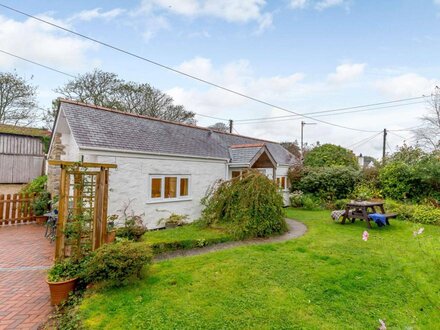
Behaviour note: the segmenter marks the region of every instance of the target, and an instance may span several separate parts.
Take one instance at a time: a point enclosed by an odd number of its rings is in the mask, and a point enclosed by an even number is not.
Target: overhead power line
[[[314,114],[323,113],[327,113],[340,111],[347,110],[362,108],[388,104],[401,102],[414,100],[421,99],[428,97],[429,96],[421,95],[423,96],[401,99],[383,102],[355,106],[340,108],[333,109],[329,110],[325,110],[314,112],[307,113],[307,115]],[[257,120],[263,120],[270,119],[285,118],[294,117],[294,115],[288,115],[284,116],[270,117],[265,117],[249,119],[241,119],[236,120],[234,121],[238,122]],[[362,110],[365,111],[369,111],[367,110]],[[394,106],[398,106],[400,105],[396,105]],[[422,103],[424,102],[419,102]]]
[[[57,69],[50,67],[46,65],[42,64],[36,62],[22,57],[11,53],[0,49],[0,52],[8,55],[19,59],[33,64],[44,68],[58,73],[72,78],[76,78],[77,77],[73,75]]]
[[[352,149],[359,147],[372,140],[381,134],[382,134],[382,131],[373,134],[373,135],[356,142],[355,143],[348,146],[347,149]]]
[[[223,86],[198,77],[184,72],[137,54],[130,51],[125,50],[121,48],[86,35],[82,34],[35,16],[14,8],[1,3],[0,6],[7,9],[33,19],[56,28],[75,35],[114,50],[165,69],[178,74],[198,81],[217,88],[267,106],[300,116],[307,119],[313,120],[332,126],[359,132],[377,132],[369,130],[353,128],[317,119],[307,115],[298,113],[288,109],[254,97],[244,94]]]
[[[418,102],[413,102],[395,105],[386,106],[363,109],[350,111],[339,112],[333,111],[335,112],[330,113],[330,111],[320,111],[309,113],[307,114],[318,114],[313,116],[315,117],[313,118],[346,114],[364,112],[383,109],[388,108],[392,108],[411,105],[426,103],[423,101]],[[237,125],[256,124],[260,123],[264,123],[283,122],[287,120],[296,120],[302,118],[299,116],[287,116],[282,119],[276,119],[279,117],[272,117],[274,120],[267,119],[267,120],[254,121],[238,122]]]

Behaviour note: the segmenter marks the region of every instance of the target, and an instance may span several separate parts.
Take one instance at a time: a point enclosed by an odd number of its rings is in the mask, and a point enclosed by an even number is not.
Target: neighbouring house
[[[44,165],[46,147],[51,135],[49,131],[37,128],[16,126],[12,125],[0,124],[0,184],[19,184],[28,182],[40,175],[44,174],[45,164]]]
[[[126,202],[131,201],[130,207],[137,214],[143,214],[144,222],[149,228],[158,227],[158,220],[168,216],[170,212],[188,216],[192,221],[200,216],[202,208],[200,202],[210,187],[219,179],[225,180],[239,176],[249,168],[257,169],[276,181],[287,205],[289,201],[288,182],[287,178],[288,168],[298,160],[279,144],[274,142],[227,133],[220,132],[215,130],[126,113],[114,110],[61,99],[48,157],[59,160],[117,164],[117,168],[110,171],[109,207],[108,214],[116,213]],[[53,193],[57,193],[57,168],[50,166],[48,170],[49,174],[49,186]]]

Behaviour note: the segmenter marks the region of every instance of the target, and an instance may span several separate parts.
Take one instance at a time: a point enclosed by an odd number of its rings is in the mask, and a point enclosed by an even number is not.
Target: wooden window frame
[[[288,191],[288,179],[287,175],[276,176],[276,181],[278,188],[282,191]],[[282,178],[284,178],[284,188],[282,185]]]
[[[168,174],[164,175],[149,175],[148,194],[148,202],[167,202],[187,200],[191,199],[191,175],[181,175]],[[165,177],[174,177],[177,179],[176,186],[176,197],[170,198],[165,197]],[[157,178],[161,179],[161,196],[153,198],[152,195],[152,180]],[[188,179],[188,195],[184,196],[180,196],[180,191],[181,179]]]

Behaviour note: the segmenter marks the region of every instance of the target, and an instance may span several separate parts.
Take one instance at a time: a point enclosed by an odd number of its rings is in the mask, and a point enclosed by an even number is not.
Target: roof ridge
[[[116,113],[129,116],[161,122],[171,124],[192,128],[197,129],[208,131],[213,131],[219,134],[221,134],[246,138],[264,142],[279,144],[279,142],[271,141],[243,135],[230,133],[204,127],[182,123],[153,117],[144,115],[141,115],[125,112],[121,110],[100,106],[90,104],[82,102],[60,98],[57,100],[61,103],[65,103],[72,104],[84,107]]]

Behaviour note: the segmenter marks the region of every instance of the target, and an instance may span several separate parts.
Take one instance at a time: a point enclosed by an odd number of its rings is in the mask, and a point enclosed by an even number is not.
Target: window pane
[[[188,196],[188,187],[189,179],[187,178],[181,178],[180,181],[180,196]]]
[[[160,178],[152,178],[151,183],[151,197],[154,198],[160,198],[161,196],[161,189],[162,179]]]
[[[177,186],[177,178],[175,177],[165,177],[165,193],[164,197],[167,198],[176,198]]]
[[[281,187],[280,184],[280,179],[278,176],[276,179],[276,183],[279,188]]]

